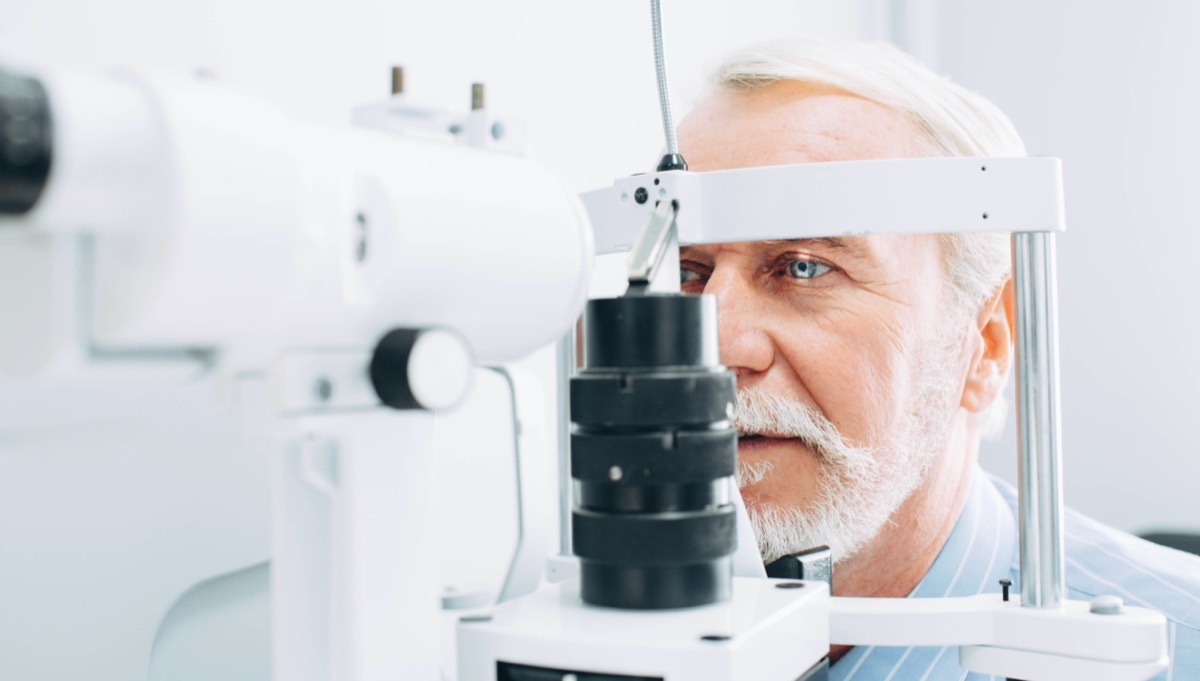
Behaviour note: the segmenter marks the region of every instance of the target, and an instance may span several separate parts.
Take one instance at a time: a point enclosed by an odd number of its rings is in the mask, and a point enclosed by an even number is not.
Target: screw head
[[[728,635],[718,634],[709,634],[709,635],[700,636],[700,640],[710,642],[721,642],[731,640],[732,637]]]
[[[1095,597],[1089,601],[1090,612],[1094,614],[1103,615],[1116,615],[1124,613],[1123,601],[1120,597],[1113,595],[1101,595]]]
[[[645,187],[638,187],[634,193],[634,197],[635,201],[639,204],[645,204],[648,198],[648,193]]]
[[[1009,591],[1012,584],[1012,580],[1006,578],[999,580],[999,583],[1002,588],[1002,598],[1006,603],[1009,599]]]
[[[611,481],[615,482],[621,480],[623,477],[623,471],[620,466],[612,466],[609,471],[608,477]]]

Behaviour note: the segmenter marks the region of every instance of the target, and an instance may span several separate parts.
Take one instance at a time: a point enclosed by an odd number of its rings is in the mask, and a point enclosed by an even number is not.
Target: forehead
[[[768,85],[741,89],[722,88],[706,97],[685,117],[678,129],[679,147],[691,170],[702,171],[809,162],[914,157],[927,156],[918,127],[905,112],[830,87],[794,81],[782,81]]]
[[[691,170],[700,172],[738,168],[826,161],[918,157],[930,155],[919,128],[905,112],[830,87],[795,81],[783,81],[768,85],[742,89],[720,89],[702,100],[682,121],[678,130],[679,147]],[[696,246],[685,249],[694,257],[711,256],[722,250],[739,250],[747,254],[769,252],[789,245],[818,252],[838,253],[841,258],[849,257],[867,267],[887,269],[889,261],[916,263],[915,250],[935,252],[935,237],[928,235],[877,236]]]

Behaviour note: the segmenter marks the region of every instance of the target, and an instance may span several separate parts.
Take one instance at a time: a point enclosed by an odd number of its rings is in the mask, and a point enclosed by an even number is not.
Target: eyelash
[[[841,270],[836,265],[817,258],[801,256],[797,254],[784,254],[777,259],[774,265],[764,269],[797,282],[808,282]],[[826,268],[824,271],[811,277],[791,277],[790,268],[797,263],[804,263]],[[681,268],[681,279],[690,275],[700,279],[707,279],[710,274],[705,267],[698,264],[684,262]],[[688,281],[681,282],[685,285],[694,282]]]
[[[796,281],[812,281],[837,270],[835,266],[825,261],[810,257],[797,257],[789,254],[780,258],[777,262],[776,268],[780,275]],[[797,264],[811,265],[815,269],[823,268],[825,270],[811,276],[794,276],[792,270]]]

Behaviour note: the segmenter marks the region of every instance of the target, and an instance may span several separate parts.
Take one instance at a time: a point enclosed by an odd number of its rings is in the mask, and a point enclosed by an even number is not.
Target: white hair
[[[717,69],[714,80],[719,87],[738,89],[763,86],[780,81],[798,81],[836,88],[860,97],[906,112],[921,132],[929,156],[1025,156],[1025,147],[1010,120],[989,100],[931,71],[915,58],[887,43],[837,42],[811,39],[764,44],[732,55]],[[1008,234],[973,233],[939,235],[951,301],[958,312],[973,315],[1012,276]],[[996,435],[1005,423],[1006,403],[1001,394],[979,418],[980,430],[987,436]]]

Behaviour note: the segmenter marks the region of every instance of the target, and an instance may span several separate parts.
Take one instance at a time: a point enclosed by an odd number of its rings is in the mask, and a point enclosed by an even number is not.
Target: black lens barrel
[[[584,338],[584,366],[589,369],[660,369],[673,366],[719,368],[719,351],[717,345],[717,319],[715,298],[711,296],[667,295],[649,295],[591,300],[585,311]]]
[[[731,557],[736,543],[734,507],[729,503],[727,480],[736,471],[736,433],[729,425],[734,397],[734,377],[718,363],[716,303],[712,296],[648,295],[590,301],[584,315],[584,367],[571,383],[572,477],[578,482],[573,522],[574,549],[581,562],[581,596],[589,604],[628,609],[663,609],[704,605],[728,599],[731,586]]]
[[[36,204],[46,185],[50,171],[53,147],[53,133],[48,94],[41,82],[36,79],[17,75],[0,70],[0,215],[20,215],[26,213]]]

